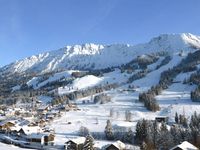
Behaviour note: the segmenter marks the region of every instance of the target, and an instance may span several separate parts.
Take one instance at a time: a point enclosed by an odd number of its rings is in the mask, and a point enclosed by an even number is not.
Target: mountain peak
[[[190,48],[191,46],[194,47],[199,48],[200,46],[200,37],[194,35],[190,33],[182,33],[178,34],[162,34],[156,37],[152,38],[148,44],[149,49],[153,48],[151,47],[159,49],[161,47],[165,50],[169,51],[174,52],[178,50],[184,50]]]

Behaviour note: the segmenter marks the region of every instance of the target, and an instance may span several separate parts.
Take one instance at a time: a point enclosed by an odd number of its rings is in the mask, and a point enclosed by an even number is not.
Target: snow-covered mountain
[[[116,66],[127,63],[139,55],[154,52],[161,51],[176,52],[182,50],[187,50],[189,51],[195,48],[200,48],[200,37],[187,33],[181,34],[163,34],[150,40],[150,42],[144,44],[140,44],[133,46],[120,44],[110,45],[104,45],[88,44],[69,46],[53,51],[48,52],[37,55],[34,55],[30,57],[17,61],[1,68],[1,72],[10,72],[14,73],[16,72],[20,73],[25,72],[35,72],[37,73],[42,72],[46,72],[65,69],[77,69],[81,70],[92,69],[100,69],[109,67]]]
[[[137,127],[136,123],[144,119],[154,121],[158,116],[168,118],[166,128],[170,129],[171,125],[176,125],[182,131],[188,130],[190,136],[190,127],[185,128],[180,121],[181,114],[188,124],[194,112],[200,115],[200,100],[199,96],[200,70],[200,37],[190,34],[164,34],[150,40],[148,43],[140,44],[134,46],[118,44],[114,45],[104,45],[88,44],[71,46],[67,46],[61,49],[44,53],[24,59],[8,65],[0,69],[0,105],[7,108],[1,118],[13,118],[20,121],[27,118],[32,122],[39,119],[46,120],[49,116],[52,121],[48,121],[44,129],[55,131],[55,145],[64,145],[71,135],[80,137],[80,129],[84,128],[88,129],[93,133],[104,133],[107,120],[111,120],[112,126],[114,133],[120,132],[127,133],[130,129],[135,133]],[[19,126],[15,119],[16,129],[25,129],[37,133],[39,129],[43,133],[43,127],[41,128],[34,130],[28,125]],[[88,72],[88,69],[97,69],[120,65],[125,64],[119,67],[111,68]],[[50,110],[44,112],[44,117],[40,118],[42,109],[51,104]],[[175,137],[179,134],[171,134],[171,130],[169,130],[169,137],[175,140],[174,144],[177,142]],[[98,145],[105,145],[106,139],[98,141]],[[27,74],[7,74],[13,71],[19,73],[24,72]],[[180,116],[177,124],[175,119],[176,113]],[[12,115],[18,111],[20,115],[15,115],[16,119]],[[155,52],[167,51],[169,53],[157,53]],[[117,136],[124,140],[124,135]],[[159,130],[160,124],[161,123],[156,123]],[[30,117],[23,117],[30,113]],[[149,128],[154,127],[154,125],[148,125]],[[59,117],[52,115],[58,113]],[[40,72],[48,72],[41,75]],[[4,138],[8,139],[6,134]],[[126,149],[135,149],[132,147]],[[62,110],[66,107],[66,111]],[[161,133],[160,129],[157,133]],[[164,133],[168,133],[166,129]],[[96,146],[100,148],[103,146]]]

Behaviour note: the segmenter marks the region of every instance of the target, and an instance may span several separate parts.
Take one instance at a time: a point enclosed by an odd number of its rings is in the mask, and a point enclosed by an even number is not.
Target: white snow
[[[75,90],[80,90],[89,88],[100,85],[104,85],[108,83],[110,84],[115,83],[119,83],[119,84],[124,82],[127,81],[127,80],[130,75],[130,74],[125,73],[121,73],[119,69],[115,69],[115,71],[108,73],[103,74],[103,76],[101,77],[97,77],[93,75],[89,75],[79,78],[75,79],[72,84],[71,84],[67,86],[58,88],[58,92],[60,96],[61,95],[71,92]]]
[[[89,76],[85,76],[79,79],[74,80],[73,85],[73,86],[75,89],[78,88],[82,89],[90,87],[96,85],[102,81],[101,78],[99,78],[95,76],[91,75],[87,75]]]
[[[75,90],[79,90],[84,89],[94,86],[95,86],[101,83],[102,79],[92,75],[89,75],[85,76],[81,78],[75,79],[72,84],[63,88],[63,87],[58,88],[58,93],[61,95],[66,93],[71,92]]]
[[[36,88],[36,84],[38,83],[38,77],[33,77],[32,79],[27,82],[27,85],[30,86],[28,87],[33,86],[33,88]]]

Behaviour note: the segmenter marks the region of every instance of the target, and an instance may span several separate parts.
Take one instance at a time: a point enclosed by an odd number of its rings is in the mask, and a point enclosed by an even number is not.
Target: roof
[[[48,108],[50,106],[46,105],[43,105],[39,106],[40,107],[36,110],[44,110]]]
[[[11,124],[18,126],[16,125],[23,126],[27,125],[31,122],[25,119],[15,119],[9,118],[11,119],[7,119],[0,122],[0,124],[1,126],[6,124],[7,123],[13,123]]]
[[[190,143],[186,141],[185,141],[180,144],[176,146],[169,150],[172,150],[176,148],[181,148],[183,150],[197,150],[199,149]]]
[[[5,120],[1,122],[0,121],[0,126],[2,126],[8,123],[10,123],[14,125],[16,124],[15,121],[11,120]]]
[[[21,120],[21,123],[20,121],[18,125],[20,126],[24,126],[30,124],[30,121],[23,119],[25,120]]]
[[[110,145],[114,145],[116,148],[121,149],[125,149],[126,147],[124,143],[118,140],[118,141],[115,142]]]
[[[84,143],[86,138],[84,137],[78,137],[80,138],[75,138],[71,139],[68,141],[67,142],[71,141],[77,144],[81,144]]]
[[[37,133],[33,133],[27,136],[27,138],[41,139],[44,135],[45,137],[45,134]]]
[[[37,133],[41,131],[41,128],[37,126],[32,127],[24,126],[18,126],[18,125],[10,128],[12,129],[10,130],[15,131],[20,131],[22,129],[25,133],[25,134],[29,135],[33,133]]]
[[[30,127],[28,126],[22,126],[24,127],[20,127],[24,130],[25,134],[29,135],[33,133],[37,133],[41,131],[41,128],[37,126]]]

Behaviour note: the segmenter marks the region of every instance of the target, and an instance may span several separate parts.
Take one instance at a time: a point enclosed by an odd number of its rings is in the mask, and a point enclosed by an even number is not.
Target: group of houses
[[[37,125],[34,125],[30,122],[24,119],[20,120],[13,120],[1,121],[0,124],[0,132],[1,136],[0,137],[1,141],[2,141],[9,144],[13,144],[21,147],[32,148],[40,149],[50,147],[54,147],[55,134],[51,130],[46,127],[47,128],[42,128]],[[82,150],[83,148],[84,143],[86,139],[85,137],[77,137],[79,138],[74,138],[66,140],[64,147],[65,149],[70,150]],[[116,141],[116,142],[110,144],[106,146],[106,150],[125,150],[125,144],[120,141]]]
[[[59,106],[53,107],[52,107],[48,105],[41,105],[36,108],[37,109],[31,110],[30,109],[18,108],[8,107],[4,109],[0,116],[0,140],[3,142],[16,145],[23,147],[34,148],[40,148],[44,146],[53,146],[54,144],[54,139],[55,135],[54,134],[55,130],[46,127],[46,124],[47,125],[56,118],[59,117],[61,112],[63,108],[57,107]],[[31,115],[29,116],[24,117],[22,116],[26,113],[31,113]],[[9,116],[7,115],[10,114]]]
[[[49,146],[53,146],[54,144],[55,133],[54,129],[48,128],[48,127],[54,119],[61,117],[61,113],[67,111],[73,110],[77,110],[77,106],[72,104],[60,105],[54,105],[54,106],[47,104],[43,104],[38,102],[36,106],[36,104],[28,104],[25,106],[20,107],[12,106],[5,106],[0,109],[0,140],[3,142],[16,145],[22,147],[41,149],[42,147]]]
[[[53,133],[49,132],[44,132],[44,130],[38,126],[36,125],[34,125],[28,121],[24,119],[20,119],[22,120],[9,120],[1,121],[0,124],[0,132],[1,136],[0,137],[1,141],[7,143],[17,145],[22,147],[35,148],[41,147],[44,146],[53,146],[54,142],[54,138],[55,136]]]
[[[82,150],[83,148],[84,143],[86,138],[84,137],[80,137],[78,138],[73,138],[68,140],[65,144],[64,148],[67,150]],[[116,141],[112,143],[108,144],[105,147],[104,145],[104,150],[130,150],[128,149],[127,149],[125,144],[122,142],[118,140],[119,141]],[[182,143],[177,145],[170,149],[171,150],[199,150],[199,149],[190,143],[186,141],[182,142]]]

